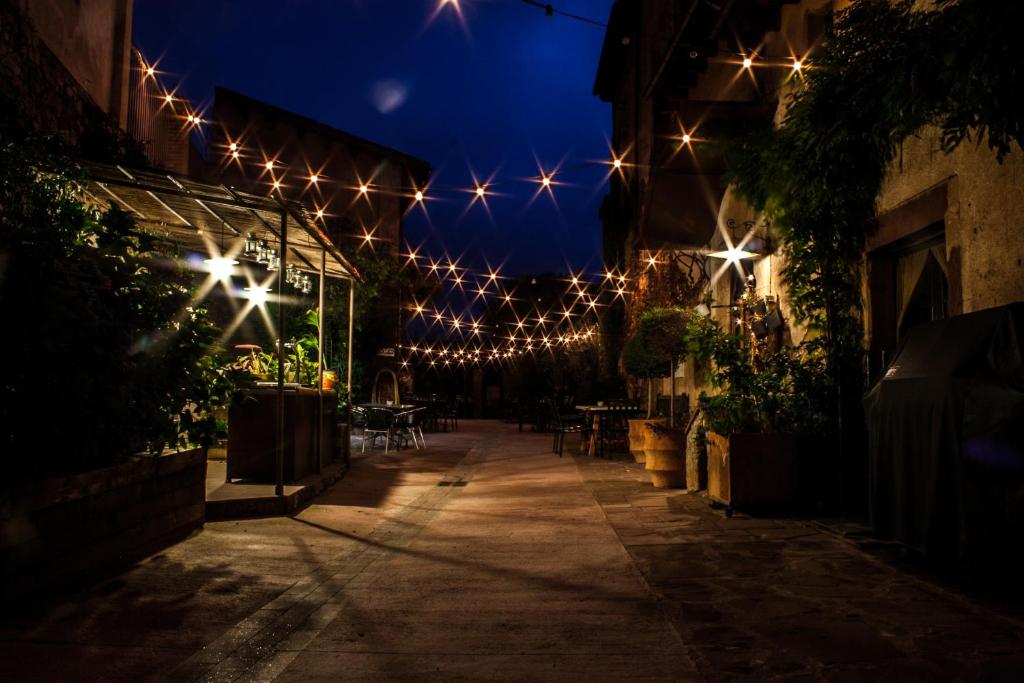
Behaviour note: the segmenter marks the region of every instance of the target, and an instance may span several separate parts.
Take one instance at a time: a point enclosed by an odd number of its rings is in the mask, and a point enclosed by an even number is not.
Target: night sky
[[[147,59],[158,59],[164,82],[199,105],[210,104],[214,85],[221,85],[424,159],[432,164],[436,188],[472,188],[471,168],[482,181],[495,174],[494,196],[488,200],[491,216],[478,203],[465,212],[471,194],[438,189],[439,200],[429,203],[430,223],[417,210],[408,215],[405,237],[414,245],[423,244],[430,255],[463,255],[465,265],[505,264],[507,273],[601,269],[599,206],[605,191],[606,166],[596,163],[609,157],[610,108],[591,94],[604,33],[601,27],[546,13],[516,0],[462,0],[464,25],[448,6],[431,22],[438,0],[135,0],[134,41]],[[538,185],[522,180],[539,175],[534,155],[548,170],[561,163],[567,185],[555,188],[557,204],[544,192],[528,207]],[[554,7],[605,22],[613,0],[560,0]]]

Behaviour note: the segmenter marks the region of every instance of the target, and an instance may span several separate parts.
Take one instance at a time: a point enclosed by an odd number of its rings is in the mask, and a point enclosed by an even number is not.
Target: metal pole
[[[348,392],[347,431],[348,442],[344,448],[346,470],[350,464],[350,448],[352,433],[352,407],[354,403],[354,392],[352,384],[352,372],[354,337],[354,324],[355,284],[354,279],[349,279],[348,334],[346,384]]]
[[[284,492],[285,415],[284,394],[285,336],[284,289],[284,274],[287,264],[287,212],[282,210],[281,217],[280,242],[280,260],[277,274],[278,292],[278,375],[277,379],[278,437],[275,467],[275,495],[282,496]]]
[[[318,392],[318,406],[316,432],[316,443],[315,472],[320,473],[323,450],[324,394],[323,387],[324,365],[323,349],[324,345],[324,315],[325,293],[326,251],[322,249],[319,278],[318,317],[318,349],[317,353],[318,365],[318,378],[317,382]]]

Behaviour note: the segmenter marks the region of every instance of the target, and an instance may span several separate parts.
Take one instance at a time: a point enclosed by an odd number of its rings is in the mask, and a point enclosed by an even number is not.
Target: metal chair
[[[394,435],[396,439],[402,439],[407,443],[411,440],[415,448],[418,450],[425,446],[425,440],[421,426],[421,419],[424,409],[423,407],[396,414],[394,417]],[[419,437],[417,441],[417,433]]]
[[[552,452],[557,453],[561,458],[563,455],[565,436],[567,434],[577,433],[582,435],[583,431],[583,422],[581,417],[575,413],[570,414],[560,413],[556,401],[548,401],[551,417],[552,430],[554,434]]]
[[[394,418],[392,413],[388,410],[377,408],[373,408],[366,411],[366,419],[363,431],[362,448],[361,452],[365,453],[366,441],[369,437],[371,444],[371,450],[374,446],[377,438],[384,437],[385,441],[385,453],[388,452],[389,446],[393,439],[393,428]]]

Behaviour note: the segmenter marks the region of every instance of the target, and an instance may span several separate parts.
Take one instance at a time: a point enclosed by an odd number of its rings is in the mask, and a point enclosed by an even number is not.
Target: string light
[[[423,202],[424,200],[424,194],[421,190],[417,190],[415,193],[414,197],[415,201],[419,202]]]
[[[742,63],[742,67],[745,69],[749,69],[752,67],[753,63],[752,59],[749,57],[744,57]]]
[[[800,72],[803,67],[803,62],[799,59],[794,59],[792,66],[792,70],[795,72]]]

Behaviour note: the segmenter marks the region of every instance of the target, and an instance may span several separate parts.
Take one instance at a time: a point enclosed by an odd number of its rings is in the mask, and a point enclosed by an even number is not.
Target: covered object
[[[1011,561],[996,564],[1008,570],[1024,556],[1024,329],[1024,302],[921,325],[911,330],[884,376],[865,398],[870,443],[871,521],[878,535],[897,540],[927,555],[978,567],[997,558]]]

